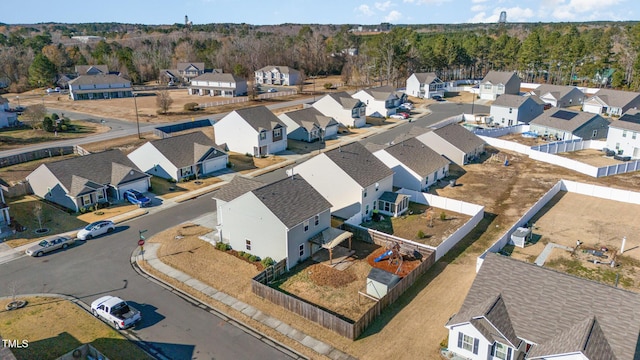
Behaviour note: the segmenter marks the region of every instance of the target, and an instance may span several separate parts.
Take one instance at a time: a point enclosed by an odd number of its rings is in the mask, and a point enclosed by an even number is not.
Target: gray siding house
[[[583,103],[583,111],[598,114],[603,114],[620,116],[630,110],[640,108],[640,93],[608,89],[601,89]]]
[[[290,86],[299,84],[301,80],[300,72],[297,70],[287,66],[275,66],[269,65],[255,71],[255,83],[260,84],[279,85]]]
[[[277,116],[286,126],[288,139],[310,142],[318,140],[323,141],[327,139],[331,139],[337,137],[339,123],[331,117],[323,115],[320,111],[312,107],[303,109],[287,112]]]
[[[219,222],[218,229],[222,241],[230,244],[233,249],[250,253],[263,258],[270,257],[276,261],[287,258],[287,269],[312,255],[311,239],[323,231],[331,227],[330,203],[299,175],[295,175],[270,184],[260,186],[254,181],[233,181],[226,185],[232,189],[223,188],[214,194],[214,199],[222,201],[217,205]],[[241,195],[243,190],[249,190]]]
[[[522,124],[526,124],[544,112],[544,104],[535,96],[525,96],[506,94],[502,94],[493,103],[490,108],[491,122],[491,126],[497,126],[504,127]]]
[[[150,176],[139,170],[133,162],[117,149],[49,163],[42,164],[26,177],[32,190],[35,195],[63,206],[77,212],[84,208],[109,201],[122,201],[124,191],[134,189],[144,193],[148,191],[150,184]]]
[[[566,108],[566,107],[578,105],[582,105],[585,97],[584,93],[576,87],[572,86],[567,86],[547,84],[542,84],[532,92],[536,95],[545,103],[549,104],[554,107]]]
[[[499,96],[503,94],[519,95],[521,82],[516,73],[490,70],[479,85],[480,99],[494,100]]]
[[[557,108],[547,111],[530,122],[530,131],[536,132],[542,136],[547,136],[555,140],[571,140],[576,138],[580,138],[585,140],[594,139],[606,139],[608,131],[609,121],[605,119],[600,115],[586,112],[573,111]]]
[[[453,123],[432,131],[430,131],[416,137],[420,141],[451,161],[461,166],[467,164],[473,159],[481,155],[484,151],[485,142],[472,132],[460,125]]]
[[[406,81],[406,94],[412,96],[420,98],[431,98],[435,95],[443,97],[445,96],[445,85],[443,81],[439,79],[437,75],[433,72],[427,73],[413,73]]]
[[[68,82],[69,88],[69,97],[73,100],[85,100],[106,99],[132,97],[133,93],[130,81],[117,75],[111,74],[100,74],[98,75],[82,75]]]

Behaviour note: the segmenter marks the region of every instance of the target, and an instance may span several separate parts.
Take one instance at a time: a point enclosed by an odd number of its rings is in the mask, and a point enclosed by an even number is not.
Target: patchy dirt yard
[[[602,151],[595,149],[586,149],[578,151],[558,153],[556,155],[564,157],[585,163],[593,166],[600,167],[622,164],[623,162],[615,159],[612,157],[607,157]]]
[[[229,161],[231,164],[231,170],[241,173],[245,173],[250,172],[257,169],[261,169],[267,167],[271,165],[277,164],[287,160],[286,158],[279,156],[275,155],[271,155],[263,158],[254,157],[250,155],[233,152],[229,152]]]
[[[533,146],[542,145],[550,142],[544,140],[540,137],[533,138],[525,137],[518,133],[509,134],[499,137],[499,139],[507,141],[511,141],[520,144],[528,146]]]

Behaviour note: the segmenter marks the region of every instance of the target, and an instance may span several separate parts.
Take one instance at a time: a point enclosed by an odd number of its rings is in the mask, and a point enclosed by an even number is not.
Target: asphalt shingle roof
[[[446,166],[449,162],[449,161],[416,138],[410,138],[406,140],[385,149],[385,151],[391,155],[399,161],[422,177],[425,177]]]
[[[105,84],[126,84],[131,85],[130,81],[126,79],[116,75],[112,74],[101,74],[99,75],[81,75],[74,79],[68,82],[71,85],[82,85]]]
[[[516,73],[512,72],[507,72],[490,70],[487,74],[482,81],[483,84],[488,82],[495,85],[500,84],[506,84],[514,78],[518,78],[517,77]]]
[[[392,170],[370,152],[359,142],[355,142],[324,153],[328,157],[348,175],[358,183],[363,188],[373,184],[393,175]]]
[[[208,159],[226,155],[224,151],[217,147],[213,141],[202,132],[199,131],[190,133],[152,141],[151,144],[170,161],[178,168],[186,167]]]
[[[240,196],[255,189],[259,188],[265,185],[264,183],[254,180],[240,176],[234,176],[232,180],[226,185],[217,190],[213,194],[213,198],[221,200],[227,202],[231,201]]]
[[[434,133],[454,146],[465,153],[473,152],[477,148],[485,143],[482,139],[462,126],[455,123],[453,123],[437,129],[433,130]]]
[[[640,131],[640,110],[634,109],[628,111],[624,114],[617,120],[612,121],[609,127],[611,128],[615,128],[634,131]]]
[[[524,96],[509,94],[503,94],[498,96],[496,100],[492,104],[492,106],[510,107],[514,108],[518,108],[528,100],[536,101],[529,96]]]
[[[278,66],[268,65],[256,71],[261,72],[269,72],[275,69],[279,72],[283,74],[298,73],[299,73],[299,71],[295,69],[291,68],[287,66]]]
[[[565,109],[555,108],[546,111],[531,121],[530,124],[544,126],[565,131],[572,132],[580,128],[580,127],[593,120],[602,117],[598,114],[578,111],[573,111]]]
[[[204,62],[192,62],[194,63],[188,62],[178,62],[176,66],[177,70],[185,71],[188,67],[193,66],[199,70],[200,71],[204,71],[205,67],[205,66]]]
[[[591,359],[640,359],[640,348],[638,341],[640,330],[640,294],[635,293],[577,277],[496,254],[488,253],[469,291],[459,312],[449,321],[448,325],[460,324],[470,322],[473,318],[485,315],[478,311],[478,305],[486,304],[488,299],[495,299],[498,294],[502,297],[513,328],[518,338],[535,343],[531,351],[533,355],[565,353],[569,350],[582,351]]]
[[[319,127],[324,130],[329,126],[338,125],[337,121],[331,117],[323,115],[320,111],[313,107],[310,107],[299,110],[291,111],[286,113],[286,116],[290,118],[294,122],[300,126],[310,131],[313,127],[313,125],[317,125]]]
[[[428,72],[426,73],[415,73],[416,77],[421,84],[425,84],[430,83],[439,78],[437,76],[434,72]]]
[[[345,109],[352,109],[356,107],[361,101],[352,97],[346,92],[336,92],[338,93],[333,93],[325,95],[330,97],[339,104]]]
[[[235,110],[233,111],[235,112],[257,131],[259,132],[263,130],[273,130],[279,126],[286,127],[286,125],[274,114],[265,106],[258,106]]]
[[[300,175],[295,175],[285,179],[263,186],[252,191],[255,196],[289,229],[331,208],[331,204]]]
[[[396,91],[394,87],[390,86],[379,86],[381,87],[376,87],[362,90],[364,91],[371,96],[376,100],[382,101],[386,101],[390,96],[391,95],[395,96],[397,99]]]
[[[617,107],[622,108],[626,106],[633,101],[637,100],[640,96],[640,93],[636,92],[625,91],[609,89],[601,89],[593,95],[601,100],[610,107]]]
[[[245,79],[235,75],[228,73],[204,73],[192,79],[191,81],[200,81],[217,82],[221,82],[236,83],[245,81]]]
[[[550,92],[556,100],[559,100],[577,88],[573,86],[556,85],[548,84],[543,84],[534,90],[534,93],[538,96],[542,96]]]

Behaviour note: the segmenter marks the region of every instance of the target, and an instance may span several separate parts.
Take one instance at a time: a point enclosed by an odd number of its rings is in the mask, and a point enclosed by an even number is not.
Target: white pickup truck
[[[129,305],[123,300],[117,297],[111,296],[104,296],[91,303],[91,310],[94,316],[102,318],[107,322],[113,324],[116,329],[124,329],[134,325],[136,323],[141,320],[141,315],[139,311]]]

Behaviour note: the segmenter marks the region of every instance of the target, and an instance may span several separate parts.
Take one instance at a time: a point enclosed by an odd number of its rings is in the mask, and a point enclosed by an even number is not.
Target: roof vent
[[[130,172],[130,175],[134,175],[134,171],[132,169]]]

